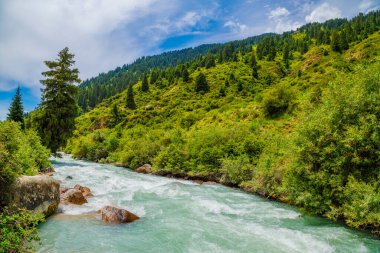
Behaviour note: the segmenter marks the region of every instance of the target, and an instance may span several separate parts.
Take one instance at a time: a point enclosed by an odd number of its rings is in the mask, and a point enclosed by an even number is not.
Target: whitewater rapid
[[[38,247],[38,252],[86,252],[90,253],[103,252],[218,252],[261,252],[265,253],[290,252],[330,253],[335,252],[380,252],[380,241],[368,234],[352,230],[340,224],[334,223],[322,218],[303,216],[295,208],[234,189],[218,185],[199,185],[189,181],[172,179],[136,173],[130,170],[113,166],[72,159],[65,154],[62,158],[54,158],[52,161],[56,171],[54,178],[61,180],[64,187],[72,187],[76,184],[87,186],[92,190],[94,197],[89,198],[87,203],[81,206],[67,205],[60,206],[61,213],[50,218],[40,226],[40,236],[43,244]],[[110,205],[125,208],[139,215],[141,219],[134,223],[119,225],[103,225],[96,211],[106,205]]]

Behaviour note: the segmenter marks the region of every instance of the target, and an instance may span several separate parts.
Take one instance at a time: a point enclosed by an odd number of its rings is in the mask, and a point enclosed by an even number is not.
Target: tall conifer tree
[[[81,82],[78,76],[79,72],[77,68],[71,68],[75,63],[74,59],[74,54],[69,53],[69,49],[66,47],[58,53],[58,58],[54,61],[46,61],[43,63],[50,69],[42,73],[42,74],[46,79],[40,81],[44,87],[42,90],[42,101],[40,106],[41,113],[38,119],[38,130],[44,145],[51,149],[51,153],[56,153],[59,148],[64,146],[75,128],[75,119],[78,114],[77,96],[79,89],[75,84]]]
[[[147,76],[148,75],[144,74],[141,87],[141,91],[145,92],[149,91],[149,86]]]
[[[127,93],[126,104],[129,109],[135,109],[136,107],[136,103],[135,105],[133,90],[132,85],[129,85],[128,88]]]
[[[21,91],[20,87],[18,87],[14,96],[12,102],[10,106],[8,115],[7,116],[7,120],[11,120],[17,122],[19,122],[22,128],[24,128],[24,110],[22,102]]]

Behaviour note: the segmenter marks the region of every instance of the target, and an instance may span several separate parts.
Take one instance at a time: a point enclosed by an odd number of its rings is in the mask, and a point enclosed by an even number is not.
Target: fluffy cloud
[[[342,15],[341,11],[337,8],[333,6],[332,6],[328,3],[323,3],[315,8],[310,14],[305,17],[306,22],[323,22],[329,19],[337,18],[341,18],[343,16]]]
[[[0,76],[10,80],[18,80],[30,87],[39,86],[38,81],[41,73],[44,69],[43,60],[53,59],[61,48],[67,46],[76,54],[77,64],[81,71],[81,77],[87,77],[114,67],[118,64],[124,63],[133,59],[140,53],[137,46],[137,41],[125,37],[120,41],[118,37],[113,36],[113,32],[131,23],[141,15],[148,15],[154,13],[153,7],[158,0],[125,1],[121,0],[111,2],[106,0],[66,1],[53,0],[49,1],[38,0],[28,1],[14,0],[3,3],[0,21],[1,25],[0,36]],[[0,90],[8,88],[1,85]]]
[[[167,34],[162,29],[155,32],[155,38],[149,35],[149,24],[160,24],[162,28],[167,24],[176,24],[170,30],[179,30],[195,24],[201,17],[195,12],[188,12],[181,16],[177,16],[180,4],[170,0],[116,0],[112,1],[102,0],[83,0],[79,1],[57,0],[32,0],[28,1],[18,0],[10,0],[5,3],[1,0],[0,7],[0,91],[9,89],[9,81],[15,80],[32,89],[38,94],[40,86],[39,81],[41,77],[40,73],[45,70],[43,60],[50,60],[55,58],[59,50],[67,46],[76,55],[77,65],[81,72],[79,76],[83,79],[93,76],[133,60],[137,57],[146,54],[155,46],[157,41]],[[165,17],[169,17],[164,23]]]
[[[267,32],[272,32],[281,33],[285,31],[295,30],[297,28],[302,25],[298,21],[294,21],[292,17],[290,17],[290,12],[284,7],[277,7],[269,12],[268,17],[271,22],[272,22],[272,26],[268,27]]]
[[[291,13],[284,7],[278,7],[275,9],[270,11],[269,19],[270,18],[277,18],[287,16]]]
[[[249,29],[247,25],[239,23],[240,22],[230,20],[224,23],[224,27],[228,27],[229,28],[236,33],[240,33],[245,34],[248,30]]]

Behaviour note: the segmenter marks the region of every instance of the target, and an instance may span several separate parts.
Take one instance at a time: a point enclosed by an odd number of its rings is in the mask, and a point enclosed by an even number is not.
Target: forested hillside
[[[124,67],[92,79],[82,84],[82,107],[85,95],[86,107],[97,107],[77,118],[75,135],[69,140],[66,151],[77,157],[100,162],[117,163],[134,169],[143,164],[150,163],[157,174],[168,174],[213,180],[297,205],[309,213],[323,215],[332,219],[343,220],[352,227],[369,229],[376,234],[380,234],[379,150],[380,64],[380,10],[366,15],[361,14],[351,20],[339,19],[305,25],[296,31],[277,35],[266,35],[239,48],[239,42],[211,46],[194,58],[190,57],[175,66],[169,61],[159,66],[140,59],[141,68],[135,69]],[[105,95],[103,89],[114,90]],[[90,95],[95,91],[102,95]]]
[[[124,65],[106,73],[102,73],[97,76],[84,81],[80,86],[81,92],[79,96],[78,103],[84,111],[88,111],[102,101],[103,99],[108,98],[126,89],[129,85],[133,85],[145,74],[151,74],[151,82],[155,82],[155,79],[159,77],[158,71],[167,68],[167,70],[172,76],[175,69],[174,67],[182,63],[197,61],[207,54],[214,54],[218,52],[225,51],[225,54],[229,54],[238,49],[245,52],[250,51],[252,46],[266,37],[275,35],[273,34],[265,34],[257,36],[251,37],[243,40],[231,42],[227,45],[219,44],[212,44],[202,45],[194,48],[190,48],[168,52],[158,55],[153,56],[141,57],[131,64]]]

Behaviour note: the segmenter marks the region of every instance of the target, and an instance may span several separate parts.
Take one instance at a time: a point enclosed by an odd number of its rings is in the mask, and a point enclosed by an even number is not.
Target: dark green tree
[[[120,118],[119,112],[118,108],[116,104],[114,104],[112,108],[112,115],[114,119],[115,122],[118,122]]]
[[[285,44],[283,50],[283,61],[285,68],[289,68],[289,48],[288,44]]]
[[[347,50],[349,47],[349,45],[346,32],[345,31],[342,31],[341,35],[340,33],[340,40],[339,42],[341,50]]]
[[[182,72],[182,76],[183,82],[188,82],[189,80],[189,73],[187,69],[188,68],[184,68]]]
[[[75,83],[80,83],[81,81],[78,76],[79,72],[77,68],[71,68],[75,63],[74,59],[74,54],[69,53],[69,49],[66,47],[58,53],[58,58],[54,61],[44,61],[45,65],[50,69],[42,73],[42,74],[46,79],[40,81],[44,87],[42,91],[41,113],[38,119],[38,130],[44,145],[51,149],[51,153],[56,153],[59,148],[64,146],[75,128],[75,119],[78,114],[77,96],[79,90]]]
[[[205,92],[209,91],[209,86],[205,76],[203,73],[199,73],[197,77],[196,78],[195,87],[195,91],[198,92]]]
[[[24,111],[22,102],[21,91],[20,87],[18,87],[11,103],[9,110],[9,112],[7,116],[7,120],[15,121],[20,123],[22,129],[24,129]]]
[[[132,85],[129,85],[128,88],[127,93],[126,104],[129,109],[135,109],[136,107],[136,103],[135,105],[133,90]]]
[[[252,50],[252,52],[250,60],[250,65],[252,69],[252,75],[254,78],[258,78],[258,65],[256,57],[255,50]]]
[[[144,92],[145,92],[149,91],[149,86],[147,76],[145,73],[142,80],[141,91]]]
[[[340,37],[338,33],[339,32],[333,32],[331,38],[331,48],[332,50],[337,52],[341,52],[340,43]]]

